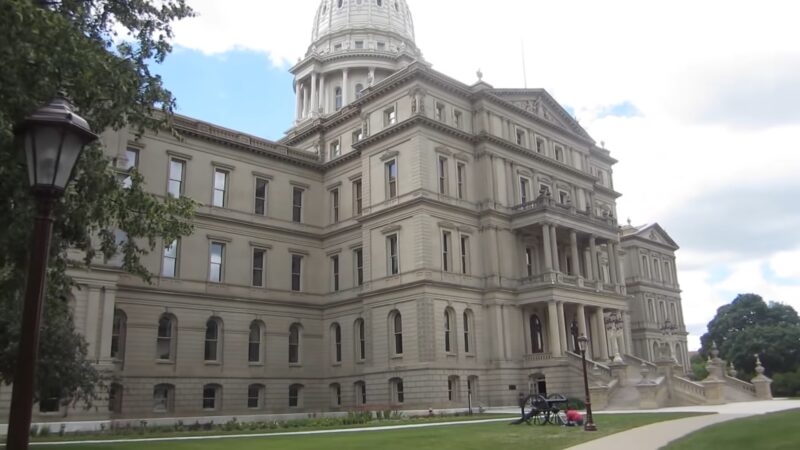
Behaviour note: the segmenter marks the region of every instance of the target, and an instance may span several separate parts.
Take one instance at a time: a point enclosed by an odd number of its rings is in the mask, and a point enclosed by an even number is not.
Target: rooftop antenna
[[[525,52],[524,43],[524,39],[521,39],[522,64],[524,84],[524,88],[527,89],[527,82],[526,63]]]

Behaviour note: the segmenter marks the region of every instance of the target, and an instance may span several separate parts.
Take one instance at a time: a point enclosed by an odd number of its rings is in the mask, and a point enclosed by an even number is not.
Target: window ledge
[[[175,361],[170,359],[171,360],[163,359],[156,359],[155,362],[156,364],[167,365],[174,365],[175,363]]]
[[[357,360],[355,363],[358,365],[364,365],[366,362],[366,360]]]
[[[292,368],[302,368],[303,366],[303,364],[301,363],[289,363],[289,367]]]
[[[247,364],[251,367],[263,367],[265,364],[262,362],[250,362]]]
[[[403,355],[401,354],[397,355],[393,355],[392,354],[391,359],[397,360],[401,360],[403,357]]]
[[[340,362],[335,362],[337,363],[332,363],[332,367],[341,367],[342,365],[342,363]]]
[[[204,361],[204,364],[208,366],[221,366],[223,362],[219,361]]]
[[[466,353],[465,352],[465,356],[468,358],[474,358],[477,356],[474,353],[470,352]]]

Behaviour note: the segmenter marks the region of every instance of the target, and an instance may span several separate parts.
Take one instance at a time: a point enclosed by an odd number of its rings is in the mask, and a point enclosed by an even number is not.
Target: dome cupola
[[[405,0],[322,0],[316,14],[312,32],[312,46],[321,47],[329,39],[343,38],[348,35],[363,34],[365,39],[350,43],[342,39],[342,49],[355,48],[356,42],[360,42],[359,47],[377,49],[381,43],[385,46],[391,41],[402,41],[407,46],[415,47],[414,27],[411,13]]]

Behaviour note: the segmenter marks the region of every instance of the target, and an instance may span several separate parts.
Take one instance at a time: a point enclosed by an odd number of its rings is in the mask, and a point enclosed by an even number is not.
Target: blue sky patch
[[[800,280],[793,278],[787,278],[781,277],[776,274],[771,266],[768,262],[764,262],[761,266],[761,272],[765,279],[767,281],[771,284],[779,285],[784,286],[795,286],[800,285]],[[787,301],[790,299],[777,299],[780,301]]]
[[[295,97],[293,91],[293,77],[288,71],[288,67],[276,67],[266,54],[252,51],[235,50],[215,55],[206,55],[199,51],[176,46],[163,64],[151,67],[153,71],[161,75],[165,85],[176,97],[178,106],[177,113],[272,140],[280,139],[292,124],[295,106]]]
[[[729,267],[722,265],[716,265],[708,268],[708,276],[705,281],[710,284],[715,284],[723,281],[732,275],[732,272]]]
[[[621,117],[626,118],[643,116],[642,112],[633,104],[629,101],[625,101],[618,104],[608,105],[601,108],[597,116],[598,118],[611,117]]]

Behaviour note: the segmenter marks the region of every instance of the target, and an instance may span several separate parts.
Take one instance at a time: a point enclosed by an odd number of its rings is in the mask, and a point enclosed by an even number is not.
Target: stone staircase
[[[769,387],[771,380],[763,376],[763,368],[758,361],[757,368],[758,376],[750,383],[735,378],[735,373],[729,374],[725,373],[725,363],[715,356],[708,365],[710,375],[707,379],[697,382],[684,377],[682,371],[674,370],[678,367],[674,361],[667,359],[661,360],[655,363],[643,360],[632,355],[624,355],[624,362],[605,364],[587,359],[588,379],[593,408],[597,409],[630,410],[645,408],[657,408],[669,406],[703,405],[760,400],[772,398]],[[568,360],[573,369],[582,375],[582,365],[581,356],[567,351]]]

